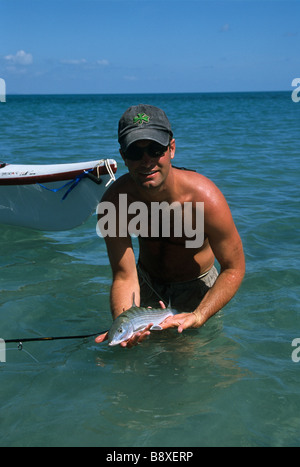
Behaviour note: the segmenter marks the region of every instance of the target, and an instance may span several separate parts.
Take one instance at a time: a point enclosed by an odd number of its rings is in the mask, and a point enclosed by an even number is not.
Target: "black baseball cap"
[[[136,106],[132,106],[124,113],[119,122],[118,134],[118,138],[122,151],[125,153],[130,145],[139,140],[152,140],[164,146],[168,146],[170,141],[170,137],[173,137],[173,134],[170,123],[164,111],[159,108],[149,105],[141,104]]]

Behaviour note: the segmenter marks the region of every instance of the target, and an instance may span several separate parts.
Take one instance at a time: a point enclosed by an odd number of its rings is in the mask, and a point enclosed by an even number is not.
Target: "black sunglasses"
[[[162,157],[169,147],[169,145],[167,146],[163,146],[157,142],[153,142],[148,145],[149,146],[143,147],[138,147],[133,144],[129,146],[127,150],[124,155],[126,159],[133,161],[138,161],[142,159],[144,155],[144,153],[147,153],[150,157],[154,158],[158,158]]]

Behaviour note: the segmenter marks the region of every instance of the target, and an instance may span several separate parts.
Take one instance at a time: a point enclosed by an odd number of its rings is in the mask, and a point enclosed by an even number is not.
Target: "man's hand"
[[[150,328],[151,328],[153,324],[151,323],[143,330],[134,334],[131,338],[121,343],[120,346],[124,348],[131,348],[137,345],[138,345],[147,338],[150,334]],[[101,343],[108,339],[108,332],[105,333],[97,337],[95,340],[96,343]]]
[[[191,328],[196,328],[201,327],[203,323],[201,319],[196,315],[198,314],[194,313],[183,313],[168,317],[164,322],[160,324],[163,330],[177,327],[179,333],[182,333],[184,329]],[[165,309],[166,307],[162,301],[159,301],[161,308]]]
[[[128,348],[128,349],[140,344],[150,335],[150,328],[152,327],[153,323],[151,323],[143,330],[134,334],[131,338],[126,341],[124,341],[119,345],[124,348]]]
[[[103,334],[102,334],[95,339],[95,342],[98,343],[98,344],[103,342],[108,339],[108,332],[107,332]]]
[[[192,312],[193,313],[183,313],[168,317],[161,325],[161,326],[165,331],[165,329],[174,328],[178,327],[178,332],[181,333],[186,329],[191,328],[196,328],[201,327],[203,323],[201,319],[198,317],[196,313]]]

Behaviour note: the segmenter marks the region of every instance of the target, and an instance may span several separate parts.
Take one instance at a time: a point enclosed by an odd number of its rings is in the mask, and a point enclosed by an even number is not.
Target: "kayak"
[[[0,224],[12,225],[40,230],[53,231],[69,230],[81,225],[94,213],[100,201],[109,184],[115,180],[115,174],[117,170],[117,162],[112,159],[105,159],[98,161],[92,161],[68,164],[40,165],[20,165],[0,163]]]

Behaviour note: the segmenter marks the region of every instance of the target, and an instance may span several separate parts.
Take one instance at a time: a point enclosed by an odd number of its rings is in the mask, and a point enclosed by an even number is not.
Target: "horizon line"
[[[292,92],[292,88],[291,90],[270,90],[232,91],[189,91],[167,92],[119,92],[89,92],[85,93],[75,92],[63,92],[29,93],[7,93],[5,97],[24,96],[56,96],[73,95],[80,96],[103,95],[165,95],[188,94],[226,94],[265,93],[280,93],[285,92],[287,93]]]

